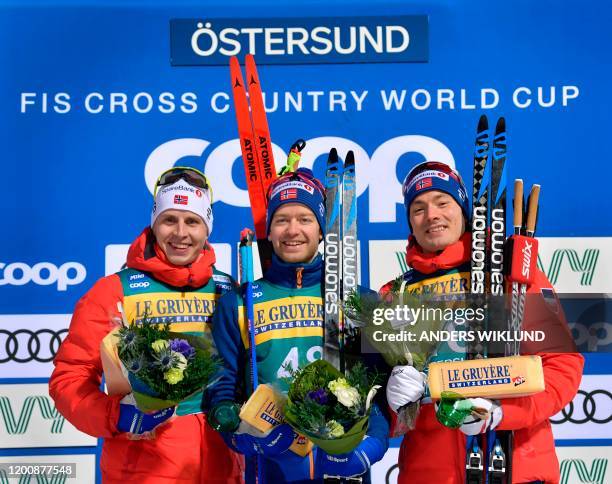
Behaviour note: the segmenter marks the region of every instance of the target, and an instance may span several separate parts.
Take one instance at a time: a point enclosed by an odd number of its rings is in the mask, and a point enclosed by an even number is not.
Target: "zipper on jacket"
[[[304,267],[299,267],[297,268],[296,269],[296,287],[299,289],[303,288],[302,287],[302,279]]]

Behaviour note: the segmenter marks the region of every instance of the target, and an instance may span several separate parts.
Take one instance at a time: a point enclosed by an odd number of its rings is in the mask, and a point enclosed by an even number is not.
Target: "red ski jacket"
[[[514,430],[514,448],[512,462],[512,483],[522,483],[540,480],[549,483],[560,482],[559,466],[549,419],[567,405],[576,395],[581,380],[584,358],[578,353],[565,352],[551,353],[541,353],[546,389],[535,395],[501,400],[503,418],[496,430]],[[399,484],[437,483],[460,484],[465,483],[466,437],[461,431],[447,428],[437,421],[433,403],[423,404],[414,429],[405,434],[401,445],[399,457]],[[456,243],[451,245],[439,254],[425,254],[411,236],[407,253],[407,262],[413,268],[403,276],[407,281],[406,292],[427,286],[429,290],[437,287],[446,289],[469,287],[469,262],[471,242],[471,235],[467,233]],[[528,294],[547,294],[546,298],[528,298],[526,306],[522,329],[535,330],[555,324],[562,331],[569,331],[559,302],[550,283],[542,272],[538,271],[533,284],[528,287]],[[383,295],[391,289],[392,281],[380,290]],[[457,279],[456,283],[448,281],[453,278]]]
[[[122,395],[109,396],[100,390],[102,367],[100,356],[100,342],[113,327],[112,320],[119,316],[116,304],[124,298],[120,277],[115,274],[101,279],[80,299],[75,308],[67,337],[62,344],[54,361],[55,368],[49,383],[49,392],[59,412],[78,429],[90,435],[104,439],[101,461],[102,478],[105,483],[208,483],[241,482],[243,464],[240,457],[228,449],[219,435],[206,422],[202,413],[175,417],[157,429],[153,440],[130,440],[116,429],[119,414],[119,405]],[[213,273],[214,255],[212,248],[202,251],[202,255],[189,266],[175,266],[168,262],[164,254],[154,241],[150,229],[146,229],[131,245],[127,261],[127,266],[145,272],[154,278],[176,288],[192,287],[197,288],[207,284]]]

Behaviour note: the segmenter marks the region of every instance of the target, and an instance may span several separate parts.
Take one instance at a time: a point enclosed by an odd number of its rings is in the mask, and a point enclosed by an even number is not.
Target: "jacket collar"
[[[409,236],[406,256],[406,260],[409,266],[422,273],[426,274],[430,274],[440,270],[455,268],[466,262],[470,259],[471,251],[471,233],[465,232],[457,242],[448,246],[438,253],[425,253],[412,234]]]
[[[287,263],[283,261],[274,254],[272,256],[272,263],[265,275],[265,279],[274,284],[289,288],[296,288],[309,287],[321,283],[322,277],[323,259],[319,253],[311,263]]]
[[[141,271],[150,273],[154,278],[174,287],[191,287],[198,288],[206,285],[212,276],[213,272],[213,266],[216,260],[215,254],[211,245],[207,243],[197,259],[187,266],[178,266],[169,262],[166,256],[157,243],[151,229],[147,227],[131,245],[127,257],[127,266]]]

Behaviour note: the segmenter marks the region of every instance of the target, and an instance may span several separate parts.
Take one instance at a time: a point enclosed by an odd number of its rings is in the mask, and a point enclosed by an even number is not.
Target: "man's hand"
[[[466,418],[460,428],[463,433],[467,435],[475,435],[485,433],[490,430],[494,430],[498,426],[502,419],[503,413],[501,406],[495,401],[482,398],[469,398],[468,401],[472,404],[474,408],[471,415]]]
[[[396,412],[406,405],[416,402],[422,398],[425,390],[425,374],[416,370],[413,366],[405,365],[407,366],[395,366],[392,371],[387,383],[386,390],[387,399],[390,407]]]
[[[155,435],[153,431],[159,425],[165,422],[174,415],[175,407],[166,408],[152,413],[143,413],[135,405],[125,404],[121,403],[119,418],[117,424],[117,429],[122,432],[129,433],[132,440],[147,439],[152,439]]]
[[[241,453],[248,456],[257,455],[264,455],[270,457],[276,456],[284,452],[289,449],[293,442],[295,434],[292,428],[286,424],[282,424],[275,427],[267,433],[256,436],[251,433],[242,433],[244,426],[241,426],[237,432],[231,435],[231,444]]]

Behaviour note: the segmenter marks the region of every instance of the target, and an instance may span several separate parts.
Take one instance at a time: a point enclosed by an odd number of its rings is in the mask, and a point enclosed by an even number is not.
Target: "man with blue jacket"
[[[253,284],[255,339],[258,383],[270,383],[286,391],[287,367],[300,368],[322,357],[324,327],[323,290],[323,261],[318,249],[325,227],[324,189],[309,169],[301,169],[282,176],[270,186],[267,219],[268,239],[273,245],[273,260],[264,277]],[[231,447],[247,456],[258,456],[264,482],[294,482],[319,480],[330,475],[344,482],[369,482],[369,467],[382,458],[388,447],[389,425],[381,410],[386,404],[373,407],[366,438],[352,451],[342,455],[329,455],[318,447],[303,458],[289,449],[295,436],[292,430],[286,423],[277,427],[264,437],[255,437],[246,433],[224,434],[225,439]],[[212,408],[231,402],[243,403],[248,397],[249,367],[248,326],[240,293],[232,290],[220,299],[213,321],[213,336],[218,349],[224,360],[224,370],[220,380],[211,390],[210,396]]]

